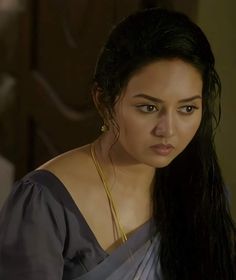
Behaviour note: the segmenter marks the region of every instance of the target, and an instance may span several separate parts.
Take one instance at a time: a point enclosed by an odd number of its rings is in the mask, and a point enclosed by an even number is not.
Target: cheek
[[[184,144],[182,145],[187,145],[193,138],[197,131],[200,125],[201,121],[201,117],[200,117],[198,118],[197,118],[190,123],[182,124],[182,125],[179,131],[181,131],[181,135],[179,135],[180,139],[180,141]],[[182,137],[183,143],[181,140]]]
[[[145,121],[145,118],[138,116],[135,114],[130,114],[126,113],[128,114],[123,114],[118,117],[120,118],[117,118],[117,122],[120,128],[119,140],[124,144],[122,145],[130,145],[134,147],[134,146],[139,145],[142,139],[146,138],[149,133],[151,129],[150,127],[150,123]]]

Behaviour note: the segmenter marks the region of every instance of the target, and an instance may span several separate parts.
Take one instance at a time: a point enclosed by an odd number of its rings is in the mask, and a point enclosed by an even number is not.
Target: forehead
[[[194,95],[202,95],[202,79],[200,71],[195,67],[191,64],[179,59],[165,59],[153,62],[152,62],[142,68],[133,75],[130,79],[125,87],[122,92],[122,99],[131,98],[137,94],[141,93],[150,95],[164,100],[168,100],[169,98],[182,99],[188,98]]]

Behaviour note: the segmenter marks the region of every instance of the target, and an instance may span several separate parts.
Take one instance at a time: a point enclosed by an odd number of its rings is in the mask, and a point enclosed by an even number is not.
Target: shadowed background
[[[44,162],[60,153],[87,143],[95,138],[99,133],[100,121],[92,105],[90,94],[91,80],[98,53],[112,26],[125,16],[136,10],[151,7],[158,6],[184,12],[202,28],[211,43],[216,59],[216,66],[222,81],[222,121],[216,137],[217,150],[225,179],[230,191],[231,206],[234,218],[236,221],[236,179],[234,174],[236,153],[236,129],[235,122],[236,90],[235,80],[236,60],[236,21],[235,17],[236,5],[235,0],[190,0],[162,0],[157,1],[147,0],[48,0],[0,0],[0,134],[0,208],[9,190],[13,181]]]

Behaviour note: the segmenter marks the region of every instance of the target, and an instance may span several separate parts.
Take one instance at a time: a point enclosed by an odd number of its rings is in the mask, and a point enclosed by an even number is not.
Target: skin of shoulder
[[[37,169],[44,169],[49,171],[56,175],[59,179],[67,178],[68,180],[68,176],[70,178],[73,173],[77,174],[81,173],[83,174],[84,173],[79,171],[84,171],[85,167],[90,163],[90,160],[88,152],[88,145],[82,147],[71,150],[60,155],[52,159],[41,166]]]
[[[90,228],[95,235],[101,246],[106,250],[114,242],[113,237],[113,228],[111,222],[110,210],[106,195],[98,174],[90,155],[90,144],[85,146],[81,147],[62,154],[39,167],[38,170],[42,169],[47,170],[54,174],[64,185],[68,191],[84,217]],[[105,228],[108,229],[104,231]]]
[[[42,169],[47,170],[54,174],[64,185],[72,197],[76,204],[83,208],[83,201],[88,201],[90,196],[88,195],[96,192],[95,183],[97,179],[97,175],[96,170],[94,170],[93,164],[91,158],[89,148],[89,144],[69,151],[58,156],[47,162],[38,168],[38,170]]]

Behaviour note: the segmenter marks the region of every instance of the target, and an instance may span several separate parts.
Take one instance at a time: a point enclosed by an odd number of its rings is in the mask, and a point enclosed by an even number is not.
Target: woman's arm
[[[15,185],[13,191],[10,195],[3,208],[0,215],[0,280],[7,280],[13,279],[22,280],[57,280],[62,279],[64,262],[63,255],[63,250],[66,230],[63,218],[63,210],[60,204],[53,200],[42,185],[27,180],[19,182]]]

